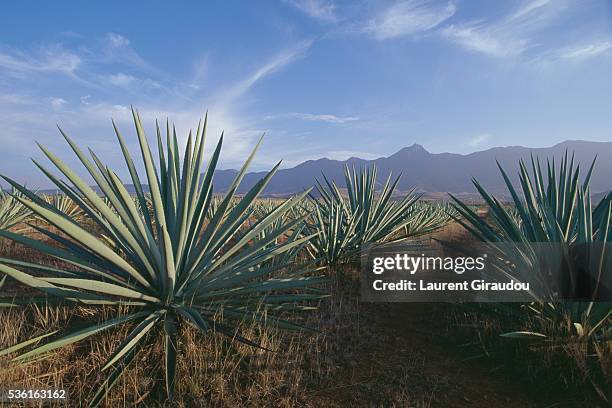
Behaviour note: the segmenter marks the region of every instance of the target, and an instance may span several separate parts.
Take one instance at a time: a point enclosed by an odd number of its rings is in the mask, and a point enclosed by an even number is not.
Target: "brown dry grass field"
[[[340,270],[330,271],[329,297],[322,301],[318,310],[303,314],[303,323],[317,331],[299,333],[260,328],[256,325],[243,324],[242,333],[260,339],[263,346],[274,351],[265,352],[216,335],[201,336],[192,327],[184,327],[178,350],[186,357],[179,359],[176,396],[171,405],[163,404],[163,360],[149,357],[163,355],[162,344],[151,344],[128,369],[106,402],[106,407],[159,406],[188,407],[494,407],[567,407],[604,406],[593,395],[592,389],[580,369],[569,370],[574,386],[567,386],[568,378],[556,374],[548,378],[541,359],[523,361],[518,365],[508,363],[515,357],[495,358],[492,342],[495,323],[469,310],[442,304],[372,304],[359,302],[358,275],[356,267],[348,266]],[[118,330],[105,332],[39,360],[17,367],[0,360],[0,387],[33,388],[64,388],[68,390],[69,406],[78,406],[89,397],[103,377],[98,368],[126,334],[129,327]],[[63,327],[69,321],[74,324],[93,313],[85,307],[69,314],[66,309],[31,307],[25,309],[1,309],[0,314],[0,350],[22,339]],[[30,260],[41,255],[16,244],[0,241],[0,256]],[[435,235],[439,239],[464,240],[467,236],[459,225],[449,225]],[[558,364],[560,357],[551,354],[549,368]],[[9,284],[8,293],[24,289]],[[610,364],[602,370],[610,374]]]

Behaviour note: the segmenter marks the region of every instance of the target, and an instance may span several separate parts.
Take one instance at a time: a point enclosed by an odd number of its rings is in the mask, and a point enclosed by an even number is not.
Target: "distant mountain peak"
[[[422,145],[415,143],[410,146],[406,147],[405,147],[400,150],[393,155],[392,156],[399,156],[407,154],[429,154],[429,153]]]
[[[280,169],[267,186],[265,193],[272,195],[287,195],[296,193],[312,187],[315,179],[323,173],[329,180],[341,185],[344,181],[344,166],[366,167],[372,165],[377,165],[381,179],[385,179],[389,174],[404,174],[396,187],[403,192],[416,188],[427,193],[436,193],[441,197],[447,197],[447,193],[460,194],[472,194],[476,191],[471,181],[472,177],[492,193],[504,196],[507,192],[507,188],[496,164],[498,160],[514,184],[518,182],[518,164],[521,159],[529,161],[532,155],[542,158],[558,157],[566,150],[576,154],[576,163],[591,163],[596,154],[601,157],[591,180],[591,191],[594,193],[611,190],[612,186],[609,176],[612,172],[612,142],[594,142],[575,140],[569,140],[550,147],[531,148],[519,146],[498,147],[468,154],[438,153],[430,153],[422,146],[416,143],[402,149],[388,157],[382,157],[371,160],[353,157],[346,160],[332,160],[325,158],[306,161],[292,168]],[[215,191],[225,191],[231,184],[235,176],[235,171],[218,171],[215,181]],[[245,192],[263,177],[261,173],[248,173],[238,192]]]
[[[411,146],[404,148],[411,151],[423,151],[427,152],[427,151],[422,145],[415,143],[414,142]]]

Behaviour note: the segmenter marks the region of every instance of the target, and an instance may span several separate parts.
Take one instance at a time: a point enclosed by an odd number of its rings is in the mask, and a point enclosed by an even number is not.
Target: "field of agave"
[[[235,194],[260,144],[255,147],[228,190],[221,196],[213,194],[214,175],[223,143],[223,135],[205,161],[206,118],[188,138],[182,150],[173,127],[158,128],[156,145],[149,144],[137,111],[133,113],[142,167],[141,173],[119,129],[114,128],[130,179],[123,180],[91,150],[89,155],[61,132],[83,169],[73,169],[47,148],[40,147],[54,168],[34,162],[60,193],[44,196],[3,175],[13,192],[0,194],[0,237],[7,242],[41,254],[39,259],[0,258],[0,305],[7,314],[18,310],[66,314],[68,325],[59,329],[53,327],[39,333],[23,327],[17,334],[18,339],[0,351],[3,371],[46,360],[55,353],[109,331],[121,336],[105,354],[99,369],[102,373],[86,403],[93,407],[106,403],[122,376],[146,355],[146,366],[159,371],[164,394],[155,394],[160,401],[176,399],[178,367],[201,358],[181,349],[186,331],[200,336],[219,335],[245,347],[268,351],[267,329],[309,333],[308,316],[330,300],[330,283],[338,272],[357,263],[363,244],[393,242],[431,234],[455,222],[461,225],[477,240],[492,244],[503,242],[529,243],[554,242],[568,246],[590,242],[610,243],[612,194],[592,207],[588,183],[593,165],[582,182],[579,167],[565,155],[557,172],[553,161],[549,162],[545,178],[539,162],[533,159],[531,175],[525,163],[520,163],[520,191],[515,188],[502,168],[512,202],[503,204],[474,181],[487,209],[487,217],[457,199],[451,204],[426,202],[413,192],[401,196],[395,189],[399,179],[391,176],[379,187],[376,168],[345,169],[345,185],[338,186],[324,177],[313,189],[284,200],[259,198],[278,165],[242,196]],[[495,333],[497,347],[549,353],[576,354],[590,385],[604,402],[608,396],[612,333],[610,304],[595,301],[550,303],[535,298],[533,303],[517,305],[491,304],[476,309],[475,314],[502,322],[505,329]],[[590,254],[604,268],[609,259],[605,244],[599,252]],[[569,269],[579,274],[581,269],[568,258]],[[84,350],[81,358],[101,351]],[[95,181],[92,187],[81,174]],[[132,195],[126,185],[134,187]]]

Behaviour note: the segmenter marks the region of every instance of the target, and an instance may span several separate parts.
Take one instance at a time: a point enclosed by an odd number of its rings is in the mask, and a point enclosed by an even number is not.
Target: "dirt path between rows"
[[[493,370],[486,362],[467,359],[455,350],[450,349],[442,344],[440,325],[440,310],[433,304],[407,304],[385,305],[363,304],[359,324],[377,333],[376,340],[361,349],[358,354],[344,363],[334,381],[340,385],[314,392],[312,396],[324,406],[373,406],[430,407],[537,407],[542,405],[534,402],[520,387],[517,382]]]
[[[509,407],[569,407],[577,405],[568,402],[544,403],[537,401],[521,385],[519,379],[511,377],[498,369],[486,358],[472,358],[459,350],[454,340],[448,317],[451,305],[410,303],[383,304],[359,303],[352,324],[360,326],[355,335],[363,338],[356,350],[340,363],[338,378],[333,378],[335,386],[313,392],[312,396],[317,402],[314,406],[343,406],[374,407],[382,406],[413,407],[471,407],[480,408]],[[439,233],[436,238],[459,240],[470,239],[459,225],[452,225]],[[358,297],[357,286],[358,274],[354,273],[349,279],[354,286],[351,296]]]

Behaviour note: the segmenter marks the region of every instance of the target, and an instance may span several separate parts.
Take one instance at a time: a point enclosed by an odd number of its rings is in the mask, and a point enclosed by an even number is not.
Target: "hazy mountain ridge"
[[[383,182],[391,171],[394,175],[403,174],[397,188],[401,191],[407,191],[414,187],[419,191],[430,194],[445,192],[468,195],[475,192],[471,178],[475,178],[486,188],[493,193],[505,195],[506,189],[496,162],[498,161],[514,182],[518,182],[518,163],[521,158],[529,163],[530,156],[539,157],[542,165],[546,167],[546,158],[554,157],[557,168],[566,150],[571,154],[575,153],[575,161],[581,165],[581,174],[585,175],[594,157],[598,157],[591,184],[592,193],[597,193],[610,190],[612,186],[612,142],[594,142],[574,140],[563,142],[547,148],[530,148],[519,146],[497,147],[464,155],[452,153],[431,153],[416,143],[402,149],[390,156],[371,160],[353,158],[343,161],[324,158],[306,161],[292,168],[282,169],[278,171],[264,191],[265,195],[286,195],[302,191],[312,186],[316,178],[321,179],[322,173],[337,183],[342,184],[344,164],[357,167],[375,164],[379,172],[379,181]],[[217,170],[215,177],[215,191],[220,192],[227,190],[237,172],[237,170]],[[267,172],[254,172],[246,175],[238,193],[245,192]]]
[[[468,201],[472,200],[481,201],[472,183],[472,176],[476,179],[489,191],[500,197],[507,197],[507,190],[496,162],[498,161],[512,180],[513,184],[518,185],[519,159],[525,159],[530,170],[530,156],[539,157],[544,171],[546,167],[546,158],[554,157],[557,170],[566,149],[570,154],[575,153],[575,162],[580,163],[581,175],[585,175],[596,155],[597,159],[591,183],[592,196],[596,202],[612,189],[612,142],[566,141],[550,147],[542,148],[530,148],[519,146],[497,147],[464,155],[453,153],[431,153],[418,144],[403,148],[390,156],[369,160],[352,157],[344,161],[323,158],[306,161],[294,167],[278,170],[264,191],[263,196],[286,196],[303,191],[313,186],[316,179],[322,180],[322,173],[331,181],[335,181],[340,187],[344,185],[344,164],[355,167],[376,165],[378,169],[378,180],[382,185],[391,171],[393,175],[402,175],[398,187],[399,192],[406,192],[414,188],[428,198],[449,199],[448,192]],[[239,171],[232,169],[215,171],[214,192],[219,193],[226,191]],[[268,173],[264,171],[247,173],[238,190],[239,194],[244,193]],[[133,185],[127,183],[126,187],[131,194],[136,193]],[[58,190],[38,190],[42,193],[56,193]],[[143,185],[147,191],[149,186]]]

